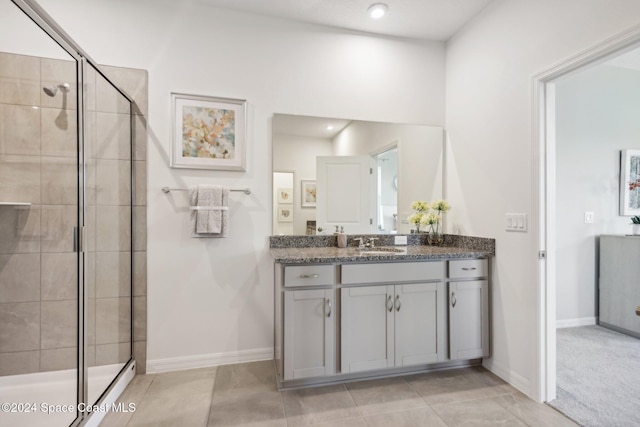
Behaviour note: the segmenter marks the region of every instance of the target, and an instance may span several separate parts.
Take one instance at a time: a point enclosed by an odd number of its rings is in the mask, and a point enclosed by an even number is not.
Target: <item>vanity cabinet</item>
[[[448,287],[449,343],[449,360],[461,360],[488,357],[490,353],[489,348],[489,283],[486,279],[488,275],[488,261],[482,260],[463,260],[449,261]]]
[[[341,321],[340,325],[341,339],[341,369],[343,373],[348,373],[437,362],[446,358],[445,339],[445,316],[446,298],[444,288],[444,261],[427,262],[382,263],[368,264],[346,264],[341,266]]]
[[[296,386],[349,380],[366,376],[377,376],[422,371],[429,369],[467,365],[475,359],[489,356],[489,273],[487,259],[437,259],[433,260],[401,260],[373,262],[339,262],[312,264],[297,263],[285,264],[276,263],[275,340],[275,354],[279,383]]]
[[[284,379],[288,380],[331,375],[335,374],[334,361],[335,324],[334,295],[335,291],[331,289],[319,289],[315,290],[296,290],[284,292]]]
[[[437,319],[444,309],[444,282],[428,283],[349,287],[341,289],[341,368],[343,373],[350,373],[431,363],[445,359],[444,338],[444,319]]]

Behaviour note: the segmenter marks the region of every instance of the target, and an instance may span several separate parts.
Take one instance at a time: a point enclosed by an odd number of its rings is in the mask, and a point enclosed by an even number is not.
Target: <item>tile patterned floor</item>
[[[167,373],[136,376],[119,400],[126,404],[135,403],[137,408],[134,413],[109,413],[100,427],[180,426],[185,427],[241,426],[264,427],[288,427],[313,425],[317,427],[374,427],[453,426],[576,426],[573,422],[548,406],[534,402],[491,373],[480,367],[469,368],[392,378],[279,392],[276,388],[273,362],[267,361]]]

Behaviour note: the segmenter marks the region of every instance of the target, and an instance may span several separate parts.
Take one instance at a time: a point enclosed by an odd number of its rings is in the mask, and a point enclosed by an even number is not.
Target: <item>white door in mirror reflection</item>
[[[360,233],[372,233],[375,222],[370,213],[375,211],[372,207],[373,196],[375,191],[375,177],[373,173],[376,169],[374,159],[369,156],[319,156],[316,160],[316,178],[317,192],[316,219],[318,228],[322,228],[324,234],[332,234],[336,225],[344,227],[345,233],[353,234]]]

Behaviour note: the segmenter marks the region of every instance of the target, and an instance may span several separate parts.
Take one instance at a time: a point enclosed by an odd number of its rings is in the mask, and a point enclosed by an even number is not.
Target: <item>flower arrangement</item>
[[[440,225],[442,221],[443,214],[449,211],[451,207],[445,199],[439,199],[429,203],[425,201],[416,201],[412,203],[411,207],[415,212],[408,217],[409,222],[415,225],[416,232],[420,232],[421,226],[429,226],[428,233],[429,233],[428,240],[430,244],[441,244],[443,240],[441,234]]]

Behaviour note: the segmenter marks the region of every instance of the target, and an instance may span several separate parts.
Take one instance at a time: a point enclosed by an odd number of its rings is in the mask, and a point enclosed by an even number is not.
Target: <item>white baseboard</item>
[[[570,319],[556,320],[556,329],[564,328],[596,325],[596,317],[586,317],[584,318],[578,318]]]
[[[190,356],[150,360],[147,360],[147,373],[158,373],[199,368],[266,360],[273,360],[274,351],[272,347],[267,348],[247,350],[223,353],[209,354]]]
[[[492,359],[485,359],[483,362],[483,366],[490,371],[529,397],[531,390],[531,385],[529,380],[509,369],[497,363]]]

